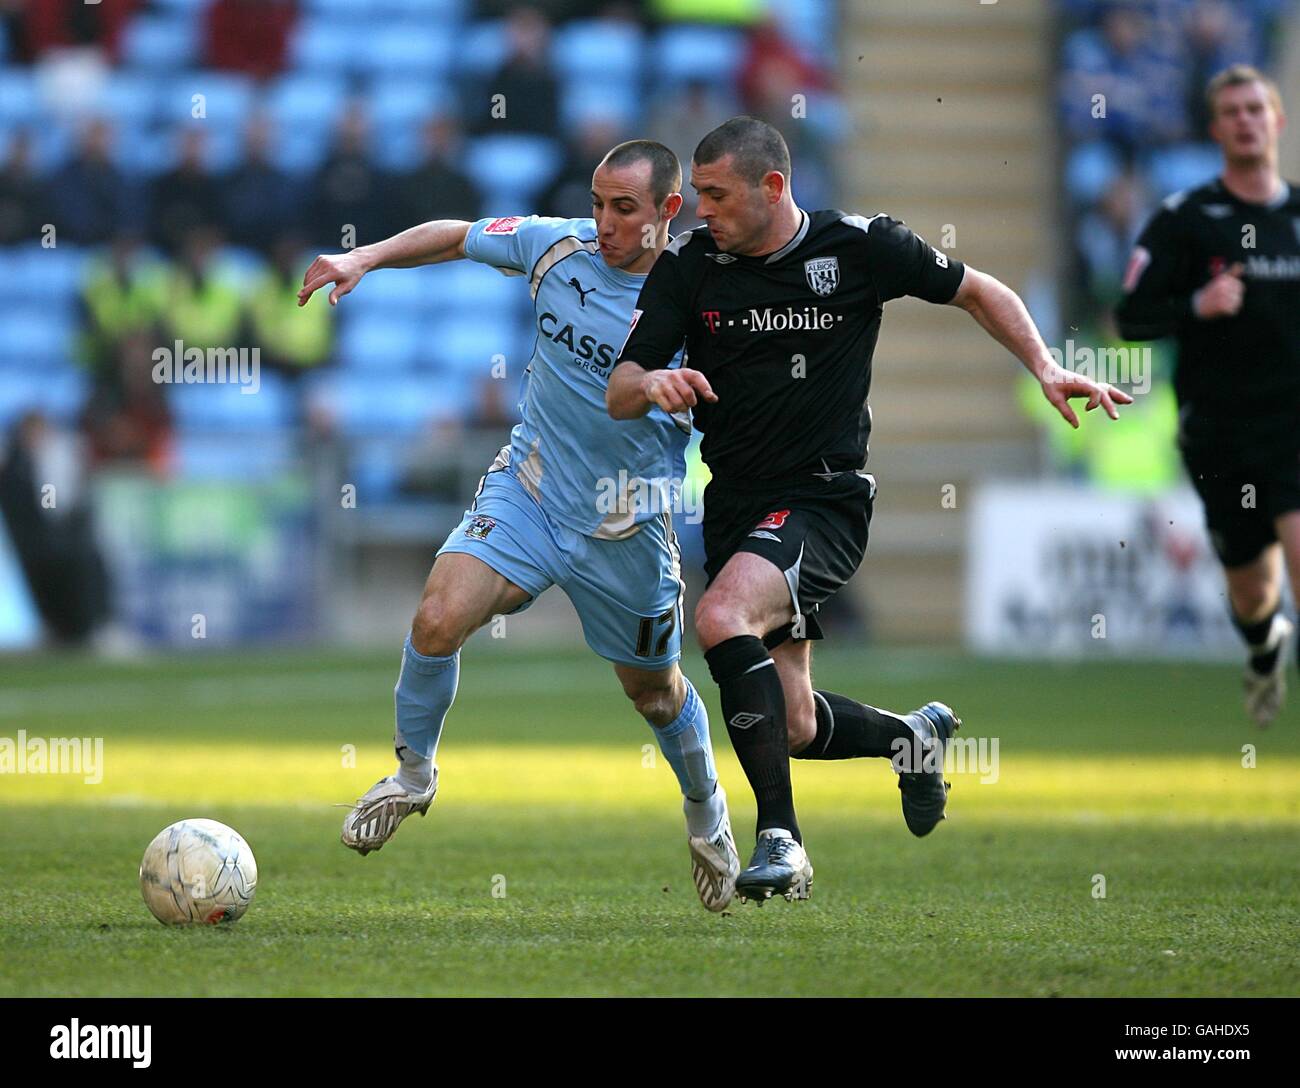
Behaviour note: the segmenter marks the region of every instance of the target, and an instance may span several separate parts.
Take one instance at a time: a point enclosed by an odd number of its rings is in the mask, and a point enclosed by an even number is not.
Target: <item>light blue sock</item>
[[[684,796],[684,808],[690,833],[697,836],[707,836],[715,830],[725,810],[725,796],[718,787],[706,709],[689,679],[685,679],[686,697],[681,711],[673,722],[661,727],[649,722],[657,738],[661,751],[672,767]]]
[[[443,657],[423,655],[415,649],[409,635],[404,644],[402,665],[394,692],[396,713],[395,746],[401,765],[397,778],[407,789],[423,791],[428,788],[438,743],[446,715],[455,697],[459,672],[459,652]]]

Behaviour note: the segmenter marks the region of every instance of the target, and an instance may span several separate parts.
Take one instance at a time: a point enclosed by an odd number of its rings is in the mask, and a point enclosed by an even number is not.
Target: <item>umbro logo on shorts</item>
[[[742,730],[750,728],[754,724],[762,719],[763,715],[750,712],[740,712],[732,717],[729,722],[729,725]]]
[[[781,539],[776,535],[770,532],[763,530],[755,530],[748,534],[748,537],[769,540],[780,543]]]

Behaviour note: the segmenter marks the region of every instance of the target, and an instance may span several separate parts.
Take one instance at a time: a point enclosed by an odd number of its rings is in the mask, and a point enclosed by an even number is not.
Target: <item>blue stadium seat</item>
[[[726,86],[733,82],[744,54],[745,42],[743,31],[726,28],[699,26],[683,26],[664,29],[656,37],[653,48],[654,71],[662,86],[671,86],[686,80],[703,80],[715,85]]]
[[[499,325],[504,318],[509,320],[529,297],[525,277],[506,276],[491,267],[467,260],[430,267],[425,294],[425,306],[430,313],[442,316],[471,313],[480,321]]]
[[[239,384],[222,382],[167,385],[168,402],[172,409],[178,430],[223,435],[240,436],[249,432],[272,432],[284,429],[292,422],[295,414],[295,392],[286,379],[264,368],[259,371],[259,385],[254,393],[245,393]]]
[[[439,78],[449,71],[455,51],[456,32],[454,28],[423,22],[400,22],[371,29],[365,40],[364,49],[360,50],[365,59],[365,67],[375,75],[407,74]]]
[[[17,369],[0,364],[0,430],[7,430],[18,416],[29,410],[39,410],[51,417],[66,422],[73,422],[84,404],[88,391],[88,381],[83,373],[71,367],[48,362],[47,365]]]
[[[1160,199],[1171,193],[1199,186],[1218,176],[1222,167],[1221,153],[1215,144],[1188,144],[1163,149],[1152,154],[1147,169],[1151,191]]]
[[[294,30],[290,46],[290,54],[293,67],[307,71],[323,71],[355,73],[365,70],[373,28],[371,24],[353,14],[350,18],[322,17],[302,19]]]
[[[229,435],[181,431],[176,436],[176,467],[178,475],[188,479],[213,480],[263,480],[282,475],[294,466],[295,456],[292,434],[285,431],[267,431],[263,433],[239,435],[239,441],[231,441]]]
[[[198,18],[201,14],[201,9],[206,8],[212,0],[153,0],[153,6],[162,9],[188,13],[191,17]]]
[[[498,20],[473,22],[463,29],[457,38],[456,58],[458,69],[464,74],[482,76],[495,72],[504,62],[509,50],[504,21]]]
[[[412,269],[385,269],[369,273],[358,288],[347,298],[346,304],[353,309],[363,309],[368,313],[406,309],[414,312],[426,305],[434,284],[434,278],[431,274],[438,270],[438,265]]]
[[[139,72],[114,71],[111,75],[101,94],[102,109],[98,111],[99,115],[119,126],[129,127],[149,124],[158,119],[165,102],[166,91],[152,75]]]
[[[408,17],[427,19],[435,19],[448,23],[463,20],[469,14],[470,0],[372,0],[382,13],[391,13]]]
[[[280,134],[286,137],[305,128],[332,128],[347,98],[347,86],[340,78],[304,72],[290,72],[276,79],[264,98],[268,111],[276,123]]]
[[[39,111],[40,101],[32,71],[26,68],[0,69],[0,125],[32,124]]]
[[[1122,159],[1115,147],[1103,140],[1094,140],[1075,147],[1069,151],[1065,168],[1065,183],[1067,192],[1072,200],[1082,205],[1089,205],[1097,201],[1123,169]]]
[[[381,379],[372,374],[340,371],[316,387],[320,400],[333,412],[343,435],[354,437],[410,437],[422,432],[435,420],[456,418],[469,404],[468,390],[453,379],[411,374],[385,376]]]
[[[410,126],[417,125],[438,114],[455,112],[457,105],[454,95],[446,85],[430,78],[386,78],[378,81],[372,86],[368,99],[370,116],[376,128],[391,126]]]
[[[552,61],[555,71],[565,76],[604,77],[617,82],[634,83],[639,79],[645,51],[644,33],[635,24],[606,20],[593,19],[572,21],[556,31],[552,41]]]
[[[353,316],[344,320],[339,334],[337,351],[341,365],[352,370],[405,370],[413,365],[421,348],[422,334],[419,321],[403,311],[397,311],[381,317],[370,315]]]
[[[632,129],[641,118],[642,98],[636,85],[629,83],[619,83],[597,78],[584,78],[565,82],[561,91],[561,117],[565,129],[580,127],[584,122],[607,121],[624,130]]]
[[[462,375],[467,381],[475,382],[489,377],[497,355],[509,366],[516,351],[518,337],[512,323],[486,321],[481,317],[462,317],[455,320],[430,321],[421,340],[424,356],[445,372]]]
[[[205,114],[204,120],[212,131],[242,130],[253,107],[254,97],[253,81],[245,76],[204,69],[190,71],[172,78],[161,88],[160,113],[163,120],[179,123],[195,120],[194,111],[200,104],[194,97],[202,94],[201,104]]]
[[[130,20],[125,29],[121,45],[122,60],[126,65],[149,70],[156,70],[183,67],[195,60],[198,53],[200,22],[191,16],[182,14],[171,16],[139,15]]]
[[[503,134],[478,138],[468,142],[464,162],[465,170],[489,199],[489,203],[500,202],[502,206],[516,202],[521,206],[526,203],[553,178],[560,165],[562,154],[556,142],[550,138],[520,134]]]
[[[75,308],[66,300],[62,306],[51,299],[38,304],[23,306],[6,303],[0,311],[0,326],[5,332],[0,338],[0,360],[11,366],[30,364],[50,359],[70,359],[75,348],[76,322]]]
[[[838,14],[836,7],[830,0],[782,0],[781,4],[772,4],[770,10],[777,20],[784,35],[798,46],[810,59],[819,60],[831,65],[835,63],[838,44],[836,34]]]
[[[383,0],[303,0],[301,7],[306,11],[324,18],[352,18],[373,20]]]
[[[45,249],[36,244],[0,249],[0,265],[8,270],[4,309],[24,303],[30,303],[36,306],[54,304],[63,305],[76,298],[87,255],[84,250],[70,243],[61,242],[53,248]]]

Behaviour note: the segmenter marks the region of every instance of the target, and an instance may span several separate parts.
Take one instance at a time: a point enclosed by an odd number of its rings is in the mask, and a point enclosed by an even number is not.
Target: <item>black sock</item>
[[[901,739],[911,744],[915,735],[913,729],[898,716],[858,702],[850,698],[831,692],[814,691],[814,702],[816,709],[816,736],[802,751],[793,754],[794,758],[824,760],[870,757],[892,758],[898,750],[897,741]]]
[[[802,841],[794,810],[789,767],[789,749],[783,689],[776,668],[761,639],[753,636],[737,636],[724,641],[705,653],[706,662],[720,690],[723,715],[733,747],[755,795],[757,807],[756,833],[769,828],[785,828],[798,843]]]
[[[1275,607],[1273,612],[1263,620],[1253,623],[1244,623],[1233,613],[1232,622],[1249,648],[1250,654],[1250,665],[1257,673],[1266,674],[1275,666],[1279,647],[1275,646],[1267,651],[1261,650],[1266,644],[1278,611]]]

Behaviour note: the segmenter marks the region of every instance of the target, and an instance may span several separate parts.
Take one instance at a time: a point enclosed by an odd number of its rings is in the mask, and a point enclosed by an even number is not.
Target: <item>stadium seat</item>
[[[175,466],[178,477],[189,479],[229,479],[247,482],[281,476],[295,464],[295,452],[291,435],[287,432],[271,431],[241,435],[239,441],[234,442],[225,434],[180,431],[175,437]]]
[[[412,18],[435,20],[448,24],[464,20],[469,13],[470,0],[371,0],[381,13],[391,13]]]
[[[253,83],[250,77],[198,68],[169,79],[161,89],[160,114],[165,121],[180,123],[195,120],[194,111],[201,104],[210,131],[241,131],[253,107]],[[199,103],[194,99],[197,95],[204,96]]]
[[[1071,199],[1081,205],[1088,206],[1097,201],[1123,169],[1121,156],[1112,145],[1103,140],[1094,140],[1069,150],[1065,170],[1066,189]]]
[[[50,298],[34,305],[20,306],[6,302],[0,310],[0,325],[4,330],[4,335],[0,337],[0,360],[11,366],[26,364],[48,359],[70,359],[75,347],[76,319],[74,306],[68,301],[61,305]]]
[[[128,66],[149,70],[183,67],[196,60],[201,24],[193,16],[181,14],[177,17],[138,15],[128,23],[123,34],[121,45],[121,60]]]
[[[454,320],[432,320],[425,326],[420,341],[423,358],[445,373],[462,375],[468,381],[475,381],[489,376],[497,356],[508,365],[517,340],[513,330],[504,323],[490,322],[476,316],[463,316]]]
[[[624,130],[633,129],[641,118],[642,98],[638,86],[629,82],[620,83],[598,78],[584,78],[565,82],[561,91],[561,115],[564,128],[572,130],[588,122],[607,121]]]
[[[153,75],[140,72],[114,71],[102,92],[102,108],[98,111],[100,116],[120,127],[141,126],[151,124],[160,117],[165,101],[166,92]]]
[[[467,75],[485,76],[497,70],[505,60],[508,50],[508,43],[504,22],[500,20],[471,22],[460,34],[457,40],[456,59],[458,70]]]
[[[40,100],[32,70],[25,68],[0,69],[0,126],[23,124],[30,125],[36,120],[40,112]]]
[[[835,62],[838,43],[836,32],[838,13],[834,4],[828,0],[784,0],[779,4],[772,5],[771,10],[777,20],[783,34],[793,42],[809,57],[833,66]]]
[[[365,68],[375,75],[406,74],[440,78],[450,70],[455,49],[455,29],[425,22],[397,22],[371,31],[366,39],[363,54]]]
[[[0,249],[0,265],[8,270],[4,309],[5,314],[12,307],[28,303],[36,307],[52,305],[61,306],[72,302],[77,296],[86,257],[85,251],[71,243],[60,242],[56,247],[45,249],[36,244]]]
[[[526,203],[553,178],[561,162],[561,151],[555,141],[546,137],[517,134],[503,134],[478,138],[468,142],[464,163],[466,171],[489,199],[489,204],[499,201],[502,207],[516,202],[521,206]]]
[[[285,428],[292,422],[296,413],[295,400],[296,394],[285,378],[264,368],[259,371],[256,392],[246,393],[238,383],[218,383],[174,384],[167,386],[168,401],[173,413],[178,430],[209,433],[219,435],[241,435],[247,432],[274,432]]]
[[[349,18],[331,17],[306,18],[299,22],[293,33],[290,46],[291,63],[294,68],[310,71],[328,71],[336,73],[358,73],[365,68],[373,27],[349,8]],[[365,43],[365,48],[359,47],[359,43]]]
[[[639,80],[645,47],[644,34],[635,24],[609,20],[575,20],[557,30],[552,41],[552,62],[555,71],[566,76],[603,77],[613,81],[634,83]]]
[[[413,365],[421,348],[422,333],[419,321],[399,311],[380,317],[369,315],[354,316],[344,320],[339,334],[337,352],[341,365],[351,370],[404,370]]]
[[[88,382],[84,374],[74,368],[51,361],[43,366],[18,369],[0,364],[0,431],[6,431],[18,416],[29,410],[38,410],[55,419],[68,423],[73,422],[84,404],[88,389]]]
[[[1151,156],[1147,170],[1151,190],[1159,199],[1174,192],[1199,186],[1218,176],[1222,167],[1221,153],[1215,144],[1186,144],[1159,150]]]
[[[699,26],[679,26],[665,29],[657,35],[653,48],[655,74],[663,86],[672,86],[688,80],[703,80],[718,86],[728,86],[733,82],[744,54],[745,45],[743,32],[727,28]]]

